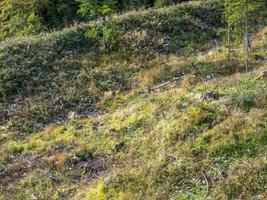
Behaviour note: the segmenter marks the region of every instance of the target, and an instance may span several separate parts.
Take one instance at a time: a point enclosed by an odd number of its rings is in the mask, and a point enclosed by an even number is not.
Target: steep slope
[[[119,23],[133,33],[131,41],[126,33],[120,48],[109,52],[92,53],[93,48],[83,34],[88,25],[45,36],[34,37],[31,42],[23,41],[6,41],[0,50],[1,68],[0,79],[2,115],[0,138],[0,199],[176,199],[267,199],[267,169],[267,84],[266,80],[255,80],[260,71],[266,69],[267,39],[266,29],[255,35],[252,45],[251,65],[254,69],[246,74],[241,73],[243,66],[242,61],[243,51],[237,50],[231,62],[225,62],[226,49],[222,46],[212,46],[208,40],[219,39],[211,29],[204,30],[192,24],[192,32],[187,29],[188,35],[173,39],[183,28],[182,23],[172,31],[163,29],[171,18],[173,23],[185,10],[198,18],[211,15],[220,8],[218,1],[210,1],[210,4],[185,4],[181,6],[123,16]],[[149,46],[148,42],[160,36],[172,46],[167,53],[164,45],[156,42]],[[210,22],[204,18],[211,27],[221,26],[220,19]],[[162,24],[156,28],[153,23],[163,20]],[[201,40],[196,39],[195,33],[202,37]],[[191,22],[180,20],[188,26]],[[69,113],[77,116],[66,117]],[[190,45],[182,45],[186,41]],[[135,32],[137,26],[141,29]]]
[[[117,18],[117,22],[122,32],[116,47],[109,51],[104,50],[102,44],[86,36],[86,31],[102,26],[101,22],[89,25],[83,25],[47,35],[42,34],[38,36],[12,39],[1,43],[0,48],[0,119],[3,131],[12,132],[23,135],[27,134],[35,130],[39,130],[49,123],[59,123],[66,120],[70,112],[74,112],[81,117],[86,117],[98,112],[97,105],[106,92],[125,91],[137,86],[135,78],[144,73],[152,67],[161,66],[167,74],[165,79],[176,76],[175,71],[172,66],[162,65],[160,58],[168,53],[184,53],[186,48],[190,50],[212,45],[211,41],[217,38],[215,30],[206,29],[193,23],[197,21],[204,22],[209,26],[216,28],[221,27],[222,5],[215,0],[204,3],[190,3],[164,9],[146,11],[137,13],[133,12]],[[159,78],[159,83],[164,78]]]
[[[255,79],[258,75],[261,68],[252,73],[246,74],[238,74],[206,81],[194,82],[187,75],[180,81],[172,83],[151,93],[134,91],[117,97],[105,105],[110,109],[109,113],[82,120],[73,120],[61,126],[51,125],[45,131],[34,134],[22,140],[14,140],[14,136],[7,134],[1,134],[1,157],[4,170],[1,174],[2,194],[1,199],[27,199],[31,198],[46,199],[62,199],[74,196],[77,199],[218,199],[266,199],[267,156],[266,158],[267,117],[266,103],[267,97],[267,84],[266,80],[259,81]],[[218,99],[201,100],[200,95],[210,90],[219,92]],[[210,52],[200,58],[211,60],[216,59],[221,50],[217,54],[215,49],[214,56]],[[266,52],[266,48],[258,45],[258,54]],[[259,66],[266,66],[266,62],[261,62]]]
[[[27,199],[32,196],[42,199],[60,199],[75,195],[77,199],[201,199],[205,198],[218,199],[264,199],[266,195],[267,162],[266,158],[267,116],[266,104],[267,92],[267,82],[254,80],[258,73],[237,75],[201,83],[190,89],[178,87],[148,94],[127,96],[125,105],[111,113],[82,120],[74,120],[61,126],[50,126],[44,131],[20,141],[12,141],[12,136],[4,133],[1,137],[2,144],[1,157],[9,160],[1,177],[2,185],[9,184],[7,188],[3,188],[3,198],[20,199]],[[216,90],[223,96],[216,100],[210,99],[202,100],[198,97],[206,90]]]

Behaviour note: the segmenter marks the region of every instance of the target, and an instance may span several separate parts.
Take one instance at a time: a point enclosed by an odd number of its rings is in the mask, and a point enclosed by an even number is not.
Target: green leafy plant
[[[44,28],[41,22],[41,17],[37,16],[35,12],[37,8],[34,0],[32,1],[28,1],[2,0],[4,1],[0,1],[0,25],[1,23],[0,30],[0,40],[2,40],[7,37],[14,36],[19,36],[38,33]]]
[[[80,3],[80,8],[78,12],[79,13],[84,17],[86,18],[93,19],[101,18],[104,20],[106,20],[106,18],[112,15],[115,11],[115,5],[116,1],[114,0],[103,0],[105,1],[97,0],[77,0],[78,3]]]
[[[106,49],[111,50],[116,44],[121,34],[121,32],[119,28],[114,20],[108,20],[110,21],[106,22],[103,28],[103,36],[105,48],[108,48]]]

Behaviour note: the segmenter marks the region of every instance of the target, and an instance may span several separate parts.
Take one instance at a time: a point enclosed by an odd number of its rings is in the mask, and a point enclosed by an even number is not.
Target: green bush
[[[266,102],[267,94],[266,89],[267,85],[265,81],[259,81],[252,79],[244,79],[235,87],[234,87],[230,90],[231,94],[231,105],[238,107],[245,110],[245,111],[249,111],[252,108],[263,108],[266,106]]]
[[[105,47],[109,50],[110,50],[115,46],[118,41],[119,36],[120,38],[121,33],[119,27],[117,26],[115,21],[111,20],[110,20],[104,25],[103,30],[103,36]]]
[[[0,2],[0,25],[1,23],[0,30],[0,41],[8,37],[26,35],[39,33],[40,31],[44,29],[43,24],[42,26],[41,18],[37,15],[36,14],[36,6],[33,2],[32,4],[28,2],[20,1],[10,1],[4,0]]]

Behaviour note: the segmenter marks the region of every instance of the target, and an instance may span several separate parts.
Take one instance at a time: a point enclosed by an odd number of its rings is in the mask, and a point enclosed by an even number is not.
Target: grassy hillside
[[[152,67],[162,66],[156,70],[166,71],[167,75],[162,75],[162,78],[158,77],[158,82],[176,75],[173,67],[163,63],[165,59],[158,60],[167,53],[184,53],[184,48],[188,48],[189,52],[198,48],[205,49],[216,36],[215,31],[209,29],[205,30],[195,25],[191,21],[205,21],[208,25],[216,28],[222,26],[221,18],[222,6],[215,1],[202,4],[198,3],[186,4],[175,7],[138,13],[131,13],[118,18],[117,22],[123,32],[117,47],[109,51],[104,50],[100,44],[86,37],[86,32],[96,25],[83,25],[47,35],[12,39],[1,43],[0,52],[0,115],[2,128],[11,132],[22,134],[28,133],[34,130],[39,130],[49,123],[61,122],[66,120],[69,112],[75,112],[82,118],[97,112],[96,105],[102,98],[105,92],[113,92],[130,90],[135,84],[136,79]],[[96,26],[102,26],[101,21]]]
[[[222,22],[222,6],[219,1],[214,1],[187,3],[167,8],[127,14],[116,18],[116,22],[123,31],[118,45],[108,52],[83,34],[95,24],[87,24],[46,35],[11,39],[1,43],[0,54],[0,199],[94,199],[98,200],[115,199],[267,199],[267,170],[267,80],[255,80],[260,71],[266,69],[267,39],[266,27],[252,38],[251,72],[243,74],[242,49],[237,49],[230,62],[225,61],[226,51],[215,31],[224,26]],[[207,91],[215,91],[215,95],[208,98],[201,98]],[[100,21],[96,26],[102,26]]]

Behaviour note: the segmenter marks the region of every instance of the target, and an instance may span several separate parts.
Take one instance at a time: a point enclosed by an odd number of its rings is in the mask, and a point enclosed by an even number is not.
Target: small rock
[[[185,75],[185,73],[184,72],[180,70],[176,70],[175,73],[176,78],[177,77],[181,77]]]
[[[201,100],[214,99],[215,100],[219,99],[221,95],[217,92],[215,91],[206,91],[208,92],[204,92],[201,96]]]
[[[77,114],[75,112],[71,111],[70,113],[69,111],[68,118],[69,120],[73,120],[73,119],[77,118]]]
[[[34,200],[38,200],[38,198],[33,194],[32,193],[31,199]]]
[[[70,159],[70,164],[74,166],[76,166],[81,160],[81,159],[75,156]]]
[[[64,51],[64,56],[69,57],[73,57],[77,55],[77,52],[73,51],[66,51],[65,53]]]
[[[92,131],[97,131],[100,125],[100,123],[98,122],[93,122],[92,127]]]
[[[261,71],[261,76],[267,77],[267,70],[265,71]]]
[[[257,77],[257,80],[267,79],[267,70],[263,71],[261,71],[260,76]]]
[[[83,171],[83,175],[85,173],[92,173],[90,172],[94,171],[94,158],[91,156],[90,156],[82,163],[81,164],[79,167],[79,169]]]

